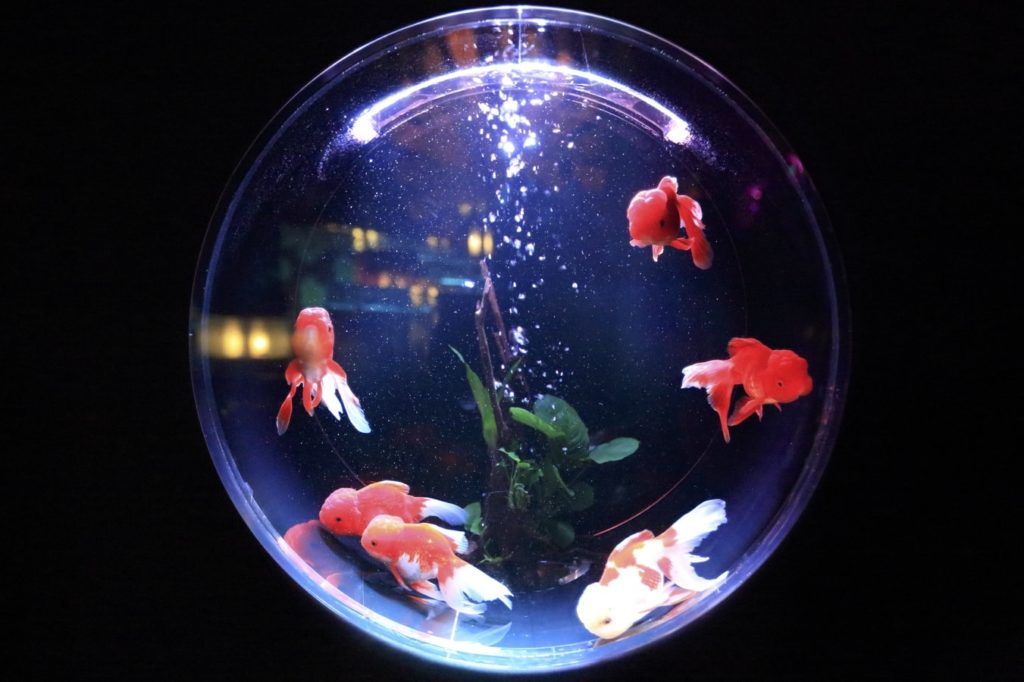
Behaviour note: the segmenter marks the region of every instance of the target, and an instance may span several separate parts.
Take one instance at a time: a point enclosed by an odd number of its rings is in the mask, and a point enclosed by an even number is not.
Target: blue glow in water
[[[257,142],[230,186],[213,224],[198,271],[193,316],[196,400],[215,464],[239,510],[261,542],[307,591],[348,622],[402,649],[456,665],[503,670],[554,669],[594,664],[676,631],[725,597],[767,557],[805,504],[827,458],[844,386],[843,310],[822,233],[822,215],[803,169],[769,126],[721,76],[680,50],[638,30],[590,15],[552,10],[506,8],[450,15],[401,30],[344,58],[300,93]],[[477,403],[455,349],[484,377],[477,309],[483,309],[498,376],[512,372],[495,390],[510,407],[531,408],[544,393],[567,400],[586,424],[592,446],[632,437],[641,446],[625,460],[582,466],[565,487],[593,490],[594,502],[541,511],[539,486],[522,488],[542,536],[506,558],[492,545],[478,547],[466,558],[513,588],[513,607],[491,602],[480,618],[458,614],[443,603],[413,597],[351,537],[334,537],[316,519],[330,492],[379,480],[402,480],[416,494],[465,505],[504,495],[513,506],[514,485],[494,486],[494,459],[488,453]],[[575,607],[585,587],[598,580],[610,551],[628,535],[647,528],[659,534],[702,500],[724,499],[729,521],[702,541],[698,574],[710,578],[729,571],[729,579],[674,608],[657,608],[619,638],[600,641],[581,624]],[[750,336],[806,357],[814,383],[813,393],[734,427],[727,445],[703,390],[679,389],[683,366],[724,357],[729,338]],[[274,415],[289,389],[283,374],[294,353],[289,337],[300,308],[325,307],[334,325],[333,358],[343,366],[373,430],[364,435],[320,406],[308,417],[298,398],[286,433],[277,434]],[[699,202],[715,261],[709,270],[697,269],[689,252],[669,249],[654,263],[650,248],[630,247],[625,210],[631,198],[666,175],[677,177],[680,192]],[[502,365],[480,262],[485,262],[516,369]],[[541,451],[540,436],[515,425],[517,456]],[[556,521],[571,527],[569,542],[553,542]]]

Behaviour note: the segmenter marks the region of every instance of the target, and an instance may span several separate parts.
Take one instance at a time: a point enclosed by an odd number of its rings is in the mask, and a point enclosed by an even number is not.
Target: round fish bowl
[[[565,669],[596,664],[676,633],[729,595],[764,562],[800,514],[821,475],[833,444],[846,386],[849,353],[845,292],[825,213],[799,158],[758,110],[723,76],[691,54],[643,30],[591,14],[549,8],[505,7],[448,14],[400,29],[350,53],[303,88],[264,130],[233,176],[212,221],[197,269],[190,329],[193,379],[198,412],[214,464],[239,512],[264,547],[298,584],[347,623],[403,651],[457,667],[515,672]]]

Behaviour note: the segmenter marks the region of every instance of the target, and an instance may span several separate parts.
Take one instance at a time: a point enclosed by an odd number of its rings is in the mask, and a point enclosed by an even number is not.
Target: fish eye
[[[611,623],[612,621],[613,620],[609,617],[607,617],[603,619],[602,624],[607,625]]]
[[[338,523],[342,522],[341,521],[341,517],[336,517],[335,521]]]
[[[777,386],[781,388],[782,386],[783,388],[784,383],[782,380],[778,380],[777,382]]]
[[[376,541],[372,539],[370,545],[376,547],[377,545]]]

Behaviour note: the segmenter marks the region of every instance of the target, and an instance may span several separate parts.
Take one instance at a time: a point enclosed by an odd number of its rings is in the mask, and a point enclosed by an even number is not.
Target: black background
[[[35,586],[8,583],[28,598],[9,617],[23,633],[35,675],[54,670],[73,678],[406,679],[477,678],[414,661],[346,627],[297,587],[259,547],[228,500],[205,450],[191,395],[186,330],[192,273],[208,219],[234,166],[265,123],[302,85],[343,54],[391,29],[466,5],[424,1],[406,9],[386,3],[246,3],[86,7],[11,17],[14,125],[8,129],[15,168],[3,192],[30,212],[12,227],[17,246],[8,253],[9,299],[24,306],[7,353],[32,376],[9,385],[8,425],[31,445],[8,453],[10,463],[32,460],[43,475],[8,480],[26,502],[9,523]],[[867,4],[568,2],[655,31],[713,64],[752,98],[798,150],[828,207],[845,260],[854,316],[854,372],[840,439],[824,479],[800,521],[765,566],[716,611],[681,634],[639,655],[568,677],[611,681],[643,672],[646,679],[1022,678],[1024,672],[1020,601],[1020,492],[1012,473],[1020,449],[998,440],[1019,433],[1015,388],[1021,365],[1014,336],[998,330],[1020,321],[1019,310],[1001,297],[1019,292],[1010,242],[1019,225],[1020,186],[1010,176],[1015,125],[1009,102],[1022,88],[1011,17],[942,3]]]

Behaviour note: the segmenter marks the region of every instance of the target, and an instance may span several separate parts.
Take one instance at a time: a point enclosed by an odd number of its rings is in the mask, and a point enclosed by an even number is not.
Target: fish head
[[[576,610],[579,620],[590,633],[602,639],[613,639],[619,637],[644,615],[635,609],[635,600],[626,598],[622,591],[600,583],[593,583],[585,588],[579,599]]]
[[[406,524],[400,517],[389,515],[378,515],[371,520],[362,534],[361,545],[370,555],[379,560],[390,563],[402,553],[400,545],[400,535]]]
[[[628,228],[631,240],[640,242],[646,246],[655,241],[665,241],[678,233],[679,224],[671,225],[671,221],[665,220],[668,206],[668,197],[665,192],[659,189],[643,190],[636,194],[631,201],[627,209]]]
[[[297,317],[291,342],[294,354],[301,361],[305,363],[314,363],[332,357],[335,341],[333,324],[327,311],[319,307],[304,308]]]
[[[790,350],[776,350],[771,353],[766,367],[761,376],[761,385],[767,398],[779,404],[792,402],[801,397],[810,393],[813,387],[813,382],[808,372],[808,364],[806,360]]]
[[[361,515],[358,506],[357,490],[350,488],[341,488],[331,493],[322,506],[319,515],[320,524],[329,530],[332,534],[345,536],[360,535],[364,529]]]

